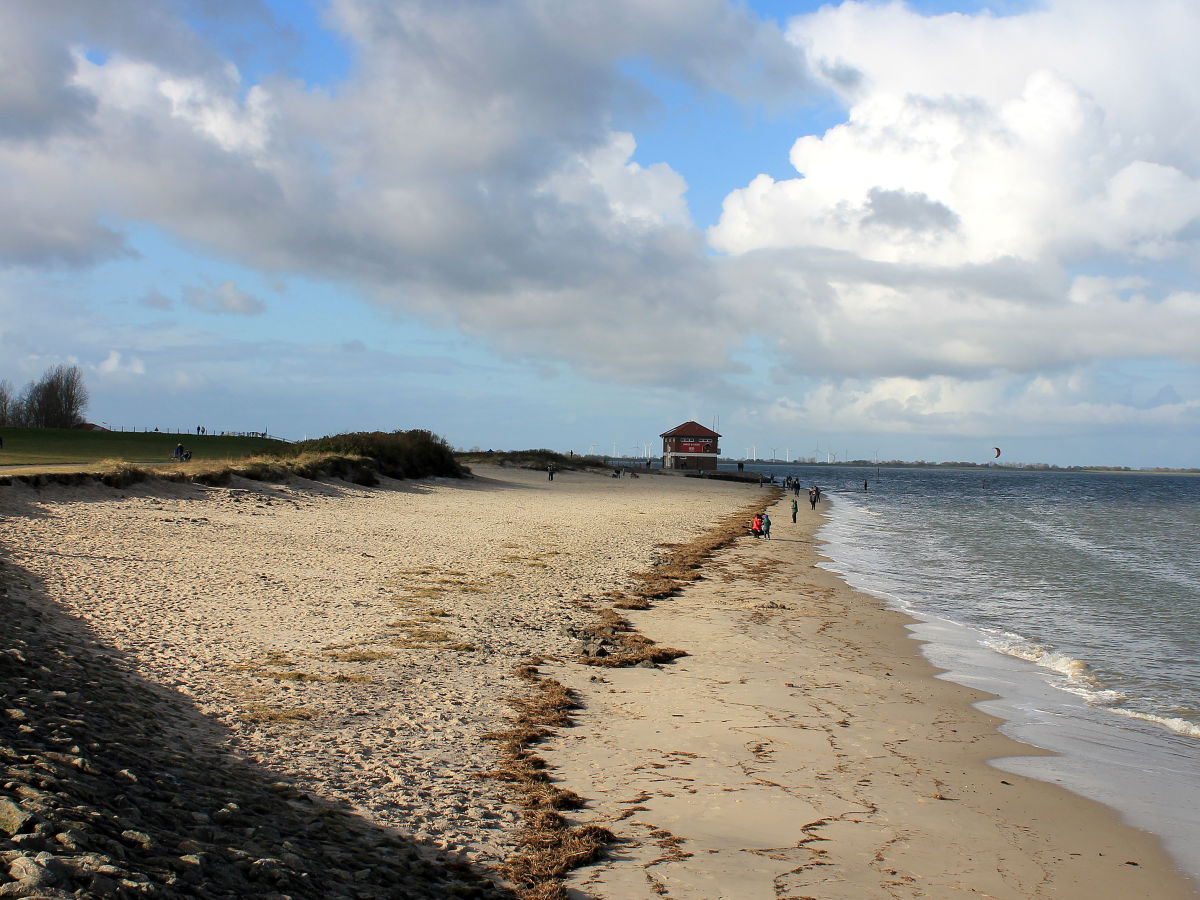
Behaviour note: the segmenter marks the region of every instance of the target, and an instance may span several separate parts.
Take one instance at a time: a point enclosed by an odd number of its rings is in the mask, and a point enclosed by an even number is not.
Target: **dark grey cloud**
[[[863,73],[859,69],[844,63],[823,63],[819,66],[822,76],[847,93],[851,93],[857,90],[863,81]]]
[[[34,13],[34,7],[28,3],[14,2],[0,7],[0,141],[40,140],[62,131],[85,132],[90,117],[96,110],[93,96],[69,83],[75,67],[69,47],[48,28],[43,15]]]
[[[110,227],[87,216],[66,212],[60,215],[49,215],[47,210],[12,203],[9,208],[15,212],[15,217],[6,217],[0,223],[0,264],[35,268],[80,267],[130,255],[124,235]]]
[[[950,209],[943,204],[932,200],[923,193],[908,192],[903,190],[886,190],[877,186],[869,191],[867,205],[868,213],[863,220],[863,225],[878,225],[895,229],[904,229],[915,232],[944,231],[953,231],[959,226],[959,217]]]

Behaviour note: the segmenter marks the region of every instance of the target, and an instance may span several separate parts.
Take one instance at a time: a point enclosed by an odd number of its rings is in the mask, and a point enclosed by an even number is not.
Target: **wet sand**
[[[563,787],[594,798],[590,809],[576,820],[604,824],[621,839],[605,861],[574,873],[571,896],[615,898],[820,898],[826,900],[909,897],[1069,898],[1196,897],[1195,885],[1176,870],[1155,838],[1121,823],[1113,811],[1054,786],[999,771],[987,760],[1037,752],[1000,735],[997,721],[971,706],[985,695],[938,678],[904,628],[909,620],[815,566],[821,550],[812,537],[819,518],[803,505],[797,525],[790,523],[790,496],[772,510],[773,541],[743,540],[720,555],[710,577],[651,610],[629,615],[644,634],[691,653],[665,669],[608,671],[600,684],[569,666],[551,673],[582,694],[588,712],[545,753]]]

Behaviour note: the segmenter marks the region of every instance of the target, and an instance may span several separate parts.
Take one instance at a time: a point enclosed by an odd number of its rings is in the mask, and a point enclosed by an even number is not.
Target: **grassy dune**
[[[171,452],[181,439],[180,435],[78,431],[66,429],[0,429],[5,444],[0,453],[0,484],[18,480],[33,484],[80,482],[95,479],[116,487],[152,478],[213,484],[225,484],[234,475],[262,481],[284,481],[294,476],[308,478],[337,477],[364,485],[378,484],[379,476],[402,478],[469,475],[469,471],[455,460],[451,449],[440,437],[424,430],[343,434],[292,444],[263,438],[203,436],[182,436],[182,443],[194,454],[190,462],[171,462]]]

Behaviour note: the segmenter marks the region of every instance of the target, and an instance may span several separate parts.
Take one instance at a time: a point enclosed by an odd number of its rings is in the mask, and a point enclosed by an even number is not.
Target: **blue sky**
[[[141,5],[15,1],[0,8],[0,174],[17,214],[0,226],[0,376],[18,389],[55,363],[79,364],[91,393],[89,418],[115,426],[263,430],[291,438],[362,429],[431,428],[457,446],[639,451],[684,419],[719,424],[727,453],[982,461],[998,443],[1013,462],[1200,467],[1200,292],[1197,285],[1200,148],[1195,93],[1200,12],[1177,0],[1025,3],[739,3],[720,0],[614,0],[610,3],[326,0],[169,0]]]

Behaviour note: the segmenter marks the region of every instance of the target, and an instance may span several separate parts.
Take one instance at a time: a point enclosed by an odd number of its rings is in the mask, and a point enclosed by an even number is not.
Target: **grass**
[[[457,462],[447,442],[425,430],[344,434],[292,444],[268,439],[59,429],[1,429],[5,449],[0,450],[0,465],[26,465],[33,469],[0,476],[0,485],[19,480],[36,487],[46,483],[74,484],[94,479],[118,488],[154,477],[213,485],[226,483],[235,475],[258,481],[281,482],[297,477],[312,479],[334,477],[365,486],[378,485],[380,476],[402,479],[441,476],[462,477],[470,473]],[[181,440],[193,451],[193,459],[185,463],[171,463],[170,453]]]
[[[184,435],[148,432],[114,432],[77,429],[39,429],[0,427],[3,448],[0,452],[0,465],[64,465],[97,463],[105,460],[132,463],[167,463],[175,446],[180,442],[193,451],[194,458],[235,460],[287,447],[284,442],[270,439],[211,435]]]
[[[252,703],[247,705],[246,710],[241,717],[245,720],[254,723],[280,723],[287,724],[303,722],[313,719],[316,714],[313,710],[300,707],[292,708],[282,708],[274,707],[264,703]]]
[[[336,661],[345,662],[369,662],[392,658],[396,654],[379,650],[344,649],[327,651],[329,658]]]
[[[406,630],[408,639],[413,641],[426,642],[435,642],[442,643],[450,641],[450,633],[444,630],[440,630],[417,627],[407,627]]]

